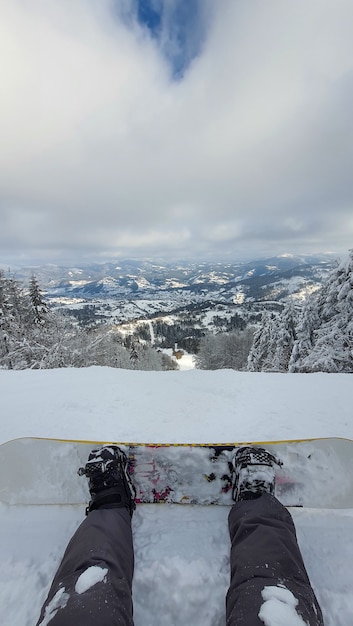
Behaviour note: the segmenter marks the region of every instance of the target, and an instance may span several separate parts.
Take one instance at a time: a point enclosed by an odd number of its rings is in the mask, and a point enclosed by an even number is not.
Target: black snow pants
[[[74,534],[68,545],[59,568],[56,573],[47,598],[42,610],[37,626],[111,626],[133,626],[132,607],[132,584],[134,561],[130,514],[126,508],[101,509],[91,511]]]
[[[257,499],[241,501],[233,505],[229,515],[229,529],[231,541],[231,580],[226,602],[227,626],[263,626],[265,620],[259,618],[259,611],[262,606],[262,616],[282,611],[283,619],[287,616],[286,609],[299,614],[306,626],[323,626],[322,614],[308,577],[297,541],[295,527],[289,511],[272,495],[265,494]],[[264,606],[266,598],[269,604]],[[287,607],[279,606],[286,603]]]
[[[288,598],[293,610],[298,612],[308,626],[323,626],[321,611],[311,587],[297,542],[293,521],[288,511],[272,496],[266,494],[255,500],[239,502],[233,505],[229,517],[229,526],[231,541],[231,580],[226,603],[227,626],[264,626],[264,621],[259,616],[260,609],[266,601],[266,592],[283,604]],[[113,508],[93,510],[79,527],[68,545],[45,602],[36,626],[133,626],[131,590],[134,562],[130,515],[126,509]]]

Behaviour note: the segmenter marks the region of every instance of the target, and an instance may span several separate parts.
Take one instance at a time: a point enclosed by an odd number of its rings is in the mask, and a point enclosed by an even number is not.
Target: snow
[[[43,618],[38,626],[47,626],[49,623],[55,616],[59,610],[65,608],[69,599],[69,594],[65,592],[65,587],[61,587],[57,592],[52,599],[48,604],[45,609],[45,613]]]
[[[323,436],[353,437],[353,428],[351,410],[353,393],[352,376],[348,374],[279,374],[236,372],[232,370],[210,371],[193,370],[189,371],[146,372],[100,367],[82,369],[67,368],[51,370],[0,371],[0,393],[3,417],[0,435],[0,443],[16,437],[38,436],[100,440],[145,440],[165,442],[174,442],[271,440]]]
[[[195,367],[195,356],[184,351],[184,353],[181,358],[177,360],[178,365],[180,370],[184,371],[196,368]]]
[[[259,616],[266,626],[283,626],[284,623],[287,626],[307,626],[301,617],[297,613],[295,608],[298,604],[298,600],[294,596],[289,590],[282,586],[267,586],[262,590],[262,595],[264,602],[260,609]]]
[[[103,568],[99,566],[90,566],[80,575],[76,582],[75,590],[78,594],[82,594],[99,582],[105,582],[106,578],[106,574],[108,573],[108,568]]]
[[[0,393],[2,409],[1,442],[17,437],[33,436],[105,440],[174,442],[272,440],[321,436],[353,437],[352,406],[353,394],[352,377],[348,374],[266,374],[229,371],[204,371],[138,372],[96,367],[83,369],[0,371]],[[225,624],[225,596],[229,581],[229,541],[227,524],[228,506],[140,505],[134,513],[133,526],[136,565],[133,590],[135,626],[180,626],[188,623],[197,626],[220,626]],[[0,504],[0,551],[2,558],[0,573],[0,623],[10,626],[34,626],[68,540],[84,517],[83,506],[11,506]],[[291,509],[307,569],[324,614],[325,626],[349,626],[353,612],[353,510]],[[263,611],[269,611],[268,625],[275,626],[279,602],[287,610],[295,611],[293,599],[286,603],[279,598],[277,588],[264,598]],[[281,620],[290,626],[301,623],[288,617]],[[61,597],[51,611],[57,611],[66,597]]]
[[[186,371],[195,368],[195,356],[189,353],[184,350],[181,350],[182,356],[178,358],[174,357],[172,352],[174,352],[172,348],[163,348],[162,351],[167,355],[174,360],[178,367],[179,371]]]

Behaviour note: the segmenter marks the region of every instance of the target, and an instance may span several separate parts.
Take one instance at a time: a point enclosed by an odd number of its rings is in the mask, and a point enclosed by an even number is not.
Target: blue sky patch
[[[137,18],[140,24],[147,28],[152,36],[158,43],[162,53],[170,64],[174,79],[181,79],[194,58],[200,54],[205,35],[205,19],[204,3],[200,0],[137,0]]]

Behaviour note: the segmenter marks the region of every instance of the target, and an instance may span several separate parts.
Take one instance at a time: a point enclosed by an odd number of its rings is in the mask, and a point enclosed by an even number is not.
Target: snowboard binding
[[[90,453],[85,467],[79,468],[78,473],[81,476],[85,475],[88,478],[91,500],[86,510],[86,515],[91,511],[100,507],[109,508],[121,508],[126,507],[129,511],[131,517],[135,508],[136,490],[129,473],[128,464],[128,459],[124,451],[116,445],[107,445],[100,448],[95,449]]]
[[[233,458],[233,478],[232,497],[235,502],[257,498],[265,493],[274,494],[275,486],[275,466],[281,466],[282,462],[264,448],[258,447],[245,446],[237,449]]]

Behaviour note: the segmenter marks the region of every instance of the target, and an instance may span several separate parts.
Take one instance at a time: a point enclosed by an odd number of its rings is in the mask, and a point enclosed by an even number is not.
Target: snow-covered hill
[[[2,409],[1,442],[19,436],[48,436],[104,440],[197,441],[264,440],[324,436],[353,437],[352,403],[353,395],[352,377],[348,375],[318,374],[262,374],[227,371],[141,372],[104,368],[29,371],[0,371],[0,393]],[[227,508],[160,505],[142,505],[135,513],[133,523],[136,559],[134,587],[135,626],[185,626],[219,626],[225,623],[224,598],[229,579]],[[33,626],[51,579],[68,539],[83,517],[82,507],[9,507],[2,505],[0,509],[0,551],[3,559],[0,574],[0,623],[9,626]],[[293,513],[306,565],[324,612],[325,626],[350,626],[353,613],[353,570],[353,510],[323,512],[296,509]]]

